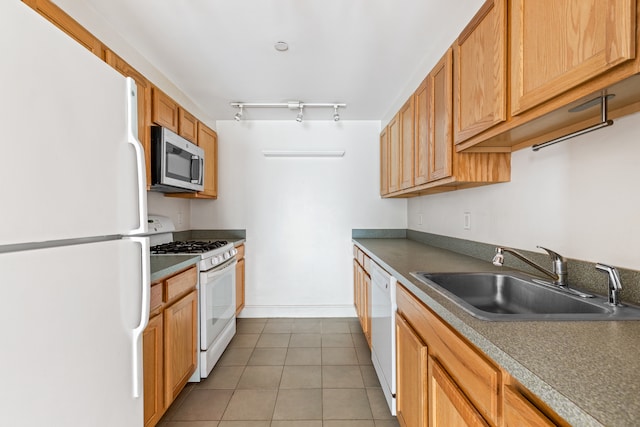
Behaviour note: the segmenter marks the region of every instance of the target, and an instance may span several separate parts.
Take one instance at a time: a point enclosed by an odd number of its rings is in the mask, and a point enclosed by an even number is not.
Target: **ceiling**
[[[482,5],[482,0],[137,0],[84,0],[115,30],[205,112],[216,120],[231,119],[237,110],[228,104],[233,101],[278,103],[292,101],[311,103],[346,103],[348,107],[341,112],[342,120],[381,120],[413,90]],[[245,119],[293,119],[296,113],[283,109],[245,109]],[[305,119],[332,120],[333,109],[307,109]],[[73,4],[82,0],[56,0],[73,17]],[[273,45],[279,41],[288,42],[289,51],[277,52]]]

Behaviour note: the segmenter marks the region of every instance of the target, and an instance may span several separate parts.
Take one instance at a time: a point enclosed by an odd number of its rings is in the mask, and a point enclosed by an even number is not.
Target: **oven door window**
[[[198,183],[200,172],[200,162],[198,156],[194,156],[188,152],[167,142],[165,155],[166,157],[166,176],[182,181],[192,183]]]
[[[205,350],[209,348],[215,339],[225,327],[233,318],[235,314],[235,266],[238,262],[234,261],[220,270],[201,273],[201,349]]]

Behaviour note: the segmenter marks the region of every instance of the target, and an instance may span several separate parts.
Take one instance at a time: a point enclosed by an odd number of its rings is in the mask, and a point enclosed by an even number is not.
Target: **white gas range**
[[[235,334],[236,330],[235,313],[235,267],[237,263],[235,256],[237,252],[233,244],[223,240],[203,240],[173,241],[173,232],[176,228],[170,218],[156,215],[149,215],[149,223],[151,251],[151,255],[199,255],[201,259],[198,264],[199,270],[199,334],[200,348],[199,367],[189,381],[194,382],[207,377]]]

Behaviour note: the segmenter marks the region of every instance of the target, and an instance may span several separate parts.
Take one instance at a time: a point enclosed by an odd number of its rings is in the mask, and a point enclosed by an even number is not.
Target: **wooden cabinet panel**
[[[454,140],[456,144],[480,133],[497,124],[506,120],[506,105],[507,93],[506,74],[507,70],[506,39],[506,0],[488,0],[461,34],[454,46],[455,77],[454,82]]]
[[[412,329],[402,316],[396,314],[396,350],[397,372],[397,419],[402,427],[428,427],[428,412],[427,347]]]
[[[371,280],[370,276],[365,270],[358,259],[354,258],[353,262],[354,272],[354,302],[356,313],[369,346],[371,348]],[[358,248],[354,247],[354,255],[359,258],[365,256]]]
[[[189,268],[189,269],[177,274],[166,280],[166,301],[170,302],[175,298],[185,293],[191,289],[196,287],[198,279],[198,269],[194,267]]]
[[[200,197],[216,198],[218,194],[218,141],[216,132],[213,131],[202,123],[198,123],[198,144],[205,152],[205,165],[204,190],[198,193]]]
[[[178,121],[178,133],[179,135],[195,144],[199,143],[198,142],[198,120],[191,114],[187,111],[180,107],[178,109],[179,116]]]
[[[514,388],[510,386],[505,386],[504,391],[504,427],[530,427],[555,426],[558,425],[551,420],[534,405],[523,396]]]
[[[401,156],[400,173],[400,189],[406,189],[412,187],[414,183],[414,97],[412,96],[407,101],[398,113],[400,130],[400,152]]]
[[[197,304],[197,291],[194,290],[163,311],[165,351],[164,355],[165,393],[166,402],[172,402],[181,391],[196,368],[198,351],[197,322],[198,309]]]
[[[105,61],[124,76],[133,78],[136,83],[138,91],[138,138],[143,147],[145,155],[147,190],[151,185],[151,132],[150,128],[151,124],[151,83],[140,73],[112,51],[106,48],[105,57]]]
[[[237,316],[244,307],[245,303],[245,259],[243,258],[238,260],[236,267],[236,314]]]
[[[432,181],[452,175],[452,83],[451,79],[452,69],[452,52],[450,48],[445,55],[436,65],[428,77],[430,89],[428,115],[430,119],[428,131],[428,181]]]
[[[400,122],[397,114],[389,123],[387,128],[389,144],[388,171],[389,176],[388,189],[389,193],[390,193],[400,190],[401,166],[402,154],[401,150],[400,133]]]
[[[413,328],[429,347],[429,356],[436,357],[453,378],[455,382],[486,420],[498,424],[498,406],[501,384],[501,372],[494,364],[476,349],[461,338],[447,325],[438,317],[401,286],[398,286],[396,291],[398,312],[411,322]]]
[[[150,319],[148,325],[143,333],[143,364],[144,386],[144,427],[155,426],[166,409],[164,405],[163,380],[163,315],[157,315]]]
[[[35,10],[83,46],[100,58],[104,60],[105,49],[101,42],[82,26],[57,6],[49,0],[23,0],[23,2]]]
[[[414,122],[415,126],[414,137],[414,184],[418,185],[426,183],[429,179],[428,172],[429,164],[428,153],[428,149],[430,125],[429,106],[430,102],[430,80],[428,75],[415,92],[414,95]]]
[[[429,368],[430,388],[432,395],[430,402],[429,413],[432,426],[459,426],[488,427],[489,425],[482,417],[467,398],[463,392],[436,359],[429,357]]]
[[[164,301],[164,292],[163,283],[162,282],[158,283],[151,284],[150,293],[150,312],[153,312],[161,307]]]
[[[158,125],[166,127],[175,133],[178,133],[179,113],[179,106],[175,101],[156,87],[152,87],[152,121]]]
[[[385,127],[380,135],[380,194],[385,195],[389,193],[389,148],[388,129],[389,128]]]
[[[511,74],[511,114],[516,115],[540,104],[597,76],[618,65],[635,57],[636,29],[635,0],[586,0],[567,2],[552,0],[510,0]]]

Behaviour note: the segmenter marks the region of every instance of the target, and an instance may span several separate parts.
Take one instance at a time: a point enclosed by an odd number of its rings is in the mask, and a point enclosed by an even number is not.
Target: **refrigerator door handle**
[[[132,354],[133,364],[133,397],[138,398],[142,396],[143,382],[142,338],[142,335],[148,323],[150,310],[150,254],[149,239],[146,237],[127,237],[124,239],[141,244],[142,269],[141,282],[142,293],[141,291],[141,299],[140,318],[138,326],[132,330],[132,338],[133,350]]]
[[[131,235],[144,234],[148,232],[148,224],[146,200],[146,192],[147,188],[146,177],[146,167],[144,151],[142,146],[138,139],[137,86],[135,82],[131,77],[127,77],[127,123],[128,121],[127,138],[129,144],[133,145],[136,155],[138,194],[138,201],[139,227],[128,232],[127,235]]]

